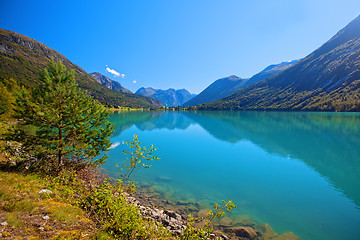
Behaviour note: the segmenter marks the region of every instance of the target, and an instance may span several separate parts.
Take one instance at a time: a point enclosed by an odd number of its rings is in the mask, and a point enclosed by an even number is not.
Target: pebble
[[[40,194],[52,194],[54,193],[50,190],[46,189],[43,189],[38,192]]]

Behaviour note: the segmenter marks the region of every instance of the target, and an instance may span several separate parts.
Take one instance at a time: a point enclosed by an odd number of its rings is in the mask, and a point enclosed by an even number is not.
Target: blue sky
[[[240,77],[250,77],[271,64],[302,58],[320,46],[360,14],[360,5],[359,0],[221,0],[166,0],[70,1],[38,1],[0,0],[0,27],[23,34],[43,43],[62,54],[88,72],[99,72],[119,82],[125,87],[133,91],[143,87],[186,89],[197,94],[217,79],[235,74]],[[117,77],[106,70],[116,70]]]

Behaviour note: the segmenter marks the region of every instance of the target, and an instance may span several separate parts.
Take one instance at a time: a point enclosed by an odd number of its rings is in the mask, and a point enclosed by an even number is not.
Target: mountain
[[[90,74],[96,81],[110,89],[124,93],[132,93],[131,91],[123,87],[120,83],[109,78],[97,72],[93,72],[95,73],[90,73]]]
[[[227,96],[241,88],[241,86],[245,84],[248,79],[243,79],[238,77],[234,75],[231,76],[219,79],[214,82],[205,89],[198,95],[192,99],[186,102],[183,106],[194,106],[199,104],[211,102],[216,100]]]
[[[143,87],[139,89],[134,93],[136,94],[149,97],[150,96],[156,94],[158,90],[156,90],[150,87],[148,88],[143,88]]]
[[[197,95],[189,93],[186,89],[182,89],[176,90],[171,88],[167,90],[155,89],[148,87],[150,88],[142,88],[138,89],[135,93],[136,94],[153,98],[159,100],[163,105],[168,107],[171,106],[175,106],[173,107],[179,106],[193,98],[193,97]]]
[[[265,69],[251,77],[246,83],[244,86],[245,87],[249,86],[253,84],[263,80],[276,74],[288,68],[300,60],[294,60],[292,61],[284,62],[277,64],[271,65],[265,68]]]
[[[200,93],[200,94],[184,104],[184,106],[195,106],[200,104],[207,103],[223,98],[230,95],[235,92],[241,89],[263,80],[286,69],[298,61],[297,59],[293,61],[285,62],[278,64],[271,65],[249,79],[243,79],[233,75],[228,77],[217,80]]]
[[[13,78],[18,84],[29,88],[37,86],[39,83],[39,72],[46,67],[52,57],[56,61],[60,60],[70,69],[74,70],[76,80],[81,89],[88,91],[87,93],[104,104],[113,104],[130,107],[161,107],[162,105],[159,101],[149,98],[133,94],[117,92],[100,84],[92,77],[79,67],[71,62],[65,57],[58,52],[37,41],[23,35],[11,31],[5,30],[0,28],[0,80]]]
[[[360,15],[350,23],[327,42],[306,57],[287,69],[275,75],[236,92],[229,96],[214,102],[199,106],[199,109],[223,109],[246,110],[281,110],[304,111],[360,111]]]

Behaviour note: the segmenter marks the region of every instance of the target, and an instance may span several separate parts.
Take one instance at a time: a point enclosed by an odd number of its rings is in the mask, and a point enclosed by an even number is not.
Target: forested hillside
[[[291,67],[278,74],[238,91],[227,97],[208,104],[200,105],[199,109],[261,110],[282,110],[305,111],[360,111],[360,16],[359,16],[327,42],[315,51]]]
[[[8,30],[0,29],[0,80],[13,78],[20,85],[30,88],[38,85],[39,81],[39,71],[46,67],[52,57],[56,61],[60,60],[69,68],[74,70],[77,83],[81,89],[88,91],[87,93],[104,104],[108,104],[131,107],[161,107],[162,105],[159,101],[149,98],[133,94],[125,94],[108,88],[100,84],[92,77],[79,67],[71,62],[64,56],[58,52],[37,41],[25,36]]]

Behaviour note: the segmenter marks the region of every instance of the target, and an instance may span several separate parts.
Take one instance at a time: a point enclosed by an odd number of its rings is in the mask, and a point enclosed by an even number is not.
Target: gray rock
[[[50,195],[54,193],[50,190],[46,189],[43,189],[41,190],[37,193],[42,194],[46,194]]]
[[[165,210],[164,212],[166,215],[179,221],[183,220],[182,219],[181,215],[177,214],[176,212],[172,211]]]
[[[160,210],[156,208],[151,208],[143,206],[134,197],[126,196],[126,198],[129,202],[129,203],[133,204],[138,207],[140,212],[144,218],[149,218],[155,221],[160,223],[170,231],[175,234],[178,235],[182,235],[184,230],[186,229],[186,225],[182,220],[182,216],[173,211],[165,210]]]

